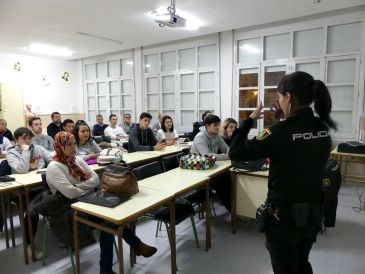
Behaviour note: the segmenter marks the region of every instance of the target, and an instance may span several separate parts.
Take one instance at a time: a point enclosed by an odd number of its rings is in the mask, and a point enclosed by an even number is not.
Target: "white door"
[[[13,132],[18,128],[24,126],[25,124],[24,108],[23,101],[23,95],[21,85],[13,84],[8,84],[4,83],[6,84],[1,84],[1,117],[7,121],[7,127]]]

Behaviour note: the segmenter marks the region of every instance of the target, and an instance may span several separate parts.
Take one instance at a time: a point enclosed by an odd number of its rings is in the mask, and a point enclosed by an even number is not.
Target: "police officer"
[[[272,266],[275,274],[300,274],[314,273],[308,259],[311,248],[316,238],[321,221],[319,207],[321,200],[321,192],[322,178],[325,166],[330,154],[331,142],[329,127],[337,128],[330,116],[332,105],[330,95],[324,83],[319,80],[314,80],[312,76],[304,72],[295,72],[284,77],[279,84],[278,88],[279,104],[285,119],[270,127],[265,129],[251,140],[246,139],[254,121],[262,117],[262,104],[258,107],[236,132],[230,148],[229,155],[231,159],[237,161],[270,158],[267,201],[269,206],[265,232],[266,236],[266,246],[270,254]],[[310,106],[314,101],[314,109],[319,117],[315,116]]]

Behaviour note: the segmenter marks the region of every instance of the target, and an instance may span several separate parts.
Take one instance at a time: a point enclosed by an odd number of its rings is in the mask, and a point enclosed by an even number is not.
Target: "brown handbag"
[[[132,172],[130,167],[123,161],[123,162],[119,164],[109,165],[105,170],[102,177],[102,190],[108,192],[120,194],[124,194],[130,196],[139,192],[138,183],[136,178]]]

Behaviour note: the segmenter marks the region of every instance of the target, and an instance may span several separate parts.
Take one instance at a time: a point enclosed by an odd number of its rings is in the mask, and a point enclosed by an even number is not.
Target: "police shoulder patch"
[[[266,138],[270,135],[271,135],[272,131],[271,133],[270,129],[267,128],[265,129],[259,133],[256,137],[256,139],[260,141],[265,139]]]

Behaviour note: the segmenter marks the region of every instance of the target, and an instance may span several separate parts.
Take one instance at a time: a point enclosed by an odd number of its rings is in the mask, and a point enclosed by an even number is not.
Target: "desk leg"
[[[210,251],[209,250],[211,247],[211,221],[210,210],[210,206],[209,187],[209,181],[206,185],[206,199],[205,203],[206,207],[205,209],[206,215],[206,251]]]
[[[77,217],[78,211],[75,211],[73,221],[73,225],[74,243],[75,256],[76,266],[76,274],[80,274],[80,257],[79,242],[78,225],[78,219],[77,221],[78,215]]]
[[[133,267],[134,267],[134,264],[136,264],[136,255],[133,248],[131,246],[130,249],[130,266]],[[134,235],[136,235],[136,222],[134,221],[129,224],[130,228],[133,232]]]
[[[31,243],[32,257],[32,261],[34,262],[36,261],[35,254],[34,240],[33,233],[33,228],[31,216],[28,211],[29,203],[29,190],[27,189],[25,189],[26,208],[27,214],[28,228],[29,234],[29,238]]]
[[[177,266],[176,259],[176,240],[175,221],[176,223],[175,216],[175,199],[173,199],[171,203],[170,210],[170,226],[169,228],[170,232],[170,236],[171,242],[170,240],[171,256],[171,272],[172,274],[176,274],[177,269],[176,264]]]
[[[237,221],[236,204],[237,194],[236,196],[237,191],[236,176],[237,176],[235,172],[231,172],[231,194],[231,219],[232,233],[235,234],[236,234]]]
[[[10,226],[12,241],[12,246],[15,247],[15,234],[13,220],[13,216],[11,202],[12,201],[8,200],[8,210],[9,214]]]
[[[28,257],[26,239],[26,234],[24,218],[24,214],[23,199],[22,194],[19,190],[17,193],[19,202],[19,217],[22,233],[23,243],[23,247],[25,263],[27,266],[28,262]]]
[[[120,274],[124,274],[124,270],[123,253],[123,241],[122,234],[123,236],[124,225],[123,227],[122,225],[118,227],[118,252],[119,268],[119,272]]]
[[[7,221],[7,207],[5,205],[4,199],[4,195],[7,195],[5,194],[1,194],[1,202],[3,223],[5,233],[6,243],[6,247],[8,250],[9,246],[9,235]]]

